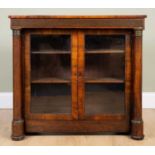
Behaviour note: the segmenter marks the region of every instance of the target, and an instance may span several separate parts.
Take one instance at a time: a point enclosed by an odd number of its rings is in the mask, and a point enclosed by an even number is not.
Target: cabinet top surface
[[[65,15],[67,16],[61,15],[27,15],[29,16],[21,15],[13,15],[9,16],[9,18],[14,19],[54,19],[52,18],[59,19],[63,18],[70,19],[78,19],[76,18],[83,19],[81,18],[86,19],[143,19],[147,17],[146,15],[95,15],[91,16],[85,15],[80,16],[76,15],[75,16],[71,16]]]

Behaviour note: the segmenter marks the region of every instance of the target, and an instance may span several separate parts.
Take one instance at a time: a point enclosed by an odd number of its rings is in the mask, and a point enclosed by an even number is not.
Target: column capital
[[[134,35],[137,37],[141,37],[142,35],[142,31],[144,30],[140,29],[135,29],[134,31]]]
[[[13,35],[16,36],[20,36],[21,34],[21,30],[19,29],[13,29]]]

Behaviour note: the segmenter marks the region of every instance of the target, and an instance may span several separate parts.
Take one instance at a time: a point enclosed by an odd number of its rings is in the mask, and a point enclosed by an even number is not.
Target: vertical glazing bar
[[[85,63],[85,57],[84,42],[85,42],[84,39],[84,35],[82,31],[79,31],[78,36],[78,102],[79,110],[78,108],[79,112],[79,118],[82,119],[84,118],[84,110],[85,112],[84,108],[85,109],[84,103],[85,93],[84,75]]]
[[[77,32],[73,32],[72,34],[71,45],[72,49],[71,50],[71,58],[72,64],[71,62],[72,66],[71,64],[72,74],[72,115],[73,119],[78,119],[78,108],[77,103],[78,103],[77,99],[78,95],[77,97],[78,93],[77,86],[77,57],[78,59],[77,55],[78,41],[78,39]]]

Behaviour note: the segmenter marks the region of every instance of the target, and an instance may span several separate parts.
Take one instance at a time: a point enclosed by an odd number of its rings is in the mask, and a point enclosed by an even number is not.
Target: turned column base
[[[141,120],[132,120],[131,123],[131,138],[136,140],[140,140],[144,139],[143,130],[143,121]]]
[[[12,136],[14,135],[11,136],[12,140],[17,141],[19,141],[24,139],[24,135],[22,136]]]
[[[24,120],[13,120],[12,125],[12,135],[11,136],[12,140],[18,141],[24,139]]]

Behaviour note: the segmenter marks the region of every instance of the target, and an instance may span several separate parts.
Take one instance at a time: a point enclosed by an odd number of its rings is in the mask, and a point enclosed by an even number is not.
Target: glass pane
[[[85,110],[86,114],[90,115],[101,114],[106,114],[104,113],[115,114],[124,113],[125,104],[124,101],[124,90],[125,68],[125,36],[121,35],[86,35],[85,38],[85,84],[86,82],[85,89]]]
[[[64,114],[71,113],[71,106],[72,108],[71,99],[71,52],[70,39],[70,35],[31,35],[31,107],[31,112],[34,113],[45,113],[60,114]]]
[[[60,53],[65,52],[70,52],[70,36],[68,35],[31,35],[31,51],[34,52],[56,52]]]
[[[88,80],[101,80],[105,79],[114,80],[124,80],[125,75],[124,70],[125,65],[124,60],[124,54],[86,54],[85,57],[85,79]]]
[[[125,44],[124,45],[125,40],[125,36],[123,35],[86,35],[85,39],[86,43],[85,45],[86,51],[93,51],[95,50],[100,51],[108,49],[109,50],[113,50],[114,53],[116,49],[117,50],[124,50]]]
[[[59,82],[70,82],[71,72],[71,60],[70,55],[66,55],[56,54],[52,55],[42,54],[32,54],[31,57],[31,78],[32,82],[42,82],[40,81],[44,82],[48,81]]]
[[[47,113],[64,114],[71,113],[71,89],[70,85],[66,84],[32,84],[31,91],[31,97],[32,95],[31,102],[31,112],[36,113]]]
[[[124,113],[124,84],[90,84],[86,84],[85,91],[86,91],[85,98],[85,111],[86,115],[101,114],[117,114]]]

